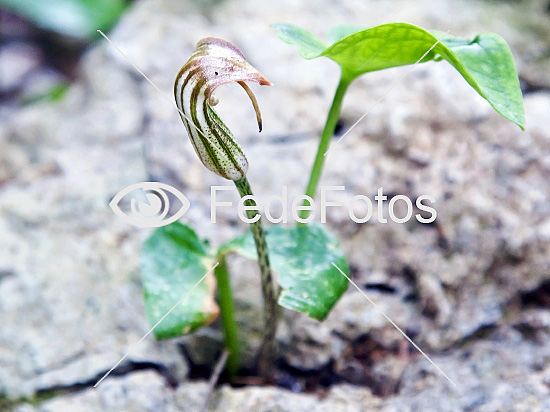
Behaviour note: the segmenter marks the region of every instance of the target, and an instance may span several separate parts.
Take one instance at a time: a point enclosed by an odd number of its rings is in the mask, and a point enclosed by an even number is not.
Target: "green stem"
[[[324,162],[331,138],[333,137],[343,99],[344,96],[349,85],[353,79],[353,76],[349,76],[342,73],[339,83],[334,96],[320,140],[315,160],[311,171],[309,180],[305,194],[313,199],[315,197],[316,191],[323,168]],[[305,219],[309,216],[309,210],[300,210],[300,218]],[[309,202],[306,199],[303,204],[308,206]]]
[[[264,316],[265,324],[264,335],[261,349],[259,367],[261,376],[269,380],[275,349],[275,339],[277,324],[277,301],[278,289],[275,285],[270,267],[266,238],[260,218],[251,224],[251,229],[256,246],[261,274],[261,282],[264,301]],[[242,198],[253,194],[246,176],[234,182]],[[257,210],[246,210],[249,219],[254,219],[257,214]],[[243,205],[250,206],[256,206],[255,202],[251,199],[246,199]]]
[[[226,368],[230,376],[235,376],[239,368],[239,350],[238,329],[235,318],[235,310],[228,269],[225,256],[219,256],[219,264],[214,271],[217,281],[217,290],[223,329],[225,345],[230,353],[227,361]]]

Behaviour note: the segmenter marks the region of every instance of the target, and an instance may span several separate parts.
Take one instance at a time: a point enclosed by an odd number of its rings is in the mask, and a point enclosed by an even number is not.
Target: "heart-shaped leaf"
[[[203,244],[193,229],[178,222],[156,229],[143,246],[141,257],[141,274],[144,292],[146,313],[152,326],[160,319],[197,283],[212,266],[213,260],[209,257]],[[193,331],[215,320],[219,313],[219,309],[214,299],[215,291],[215,278],[210,274],[203,282],[199,283],[165,319],[155,328],[154,333],[157,339],[165,339],[179,336]]]
[[[278,303],[283,307],[305,313],[318,320],[323,320],[347,288],[348,283],[346,278],[332,265],[332,261],[345,272],[349,274],[349,269],[344,255],[335,236],[320,225],[311,225],[288,228],[273,226],[267,230],[267,240],[271,265],[278,276],[278,280],[282,290]],[[257,259],[253,237],[249,231],[242,236],[238,237],[221,247],[219,253],[238,253],[250,259]]]
[[[297,45],[303,58],[310,59],[325,56],[337,62],[342,67],[342,76],[350,80],[364,73],[399,66],[434,60],[447,60],[481,96],[485,98],[499,114],[524,129],[525,119],[521,90],[512,54],[505,40],[493,33],[483,33],[470,40],[459,38],[436,32],[431,32],[409,23],[389,23],[358,31],[356,26],[338,26],[329,32],[329,36],[335,43],[327,45],[306,30],[289,24],[274,24],[280,38],[287,43]]]

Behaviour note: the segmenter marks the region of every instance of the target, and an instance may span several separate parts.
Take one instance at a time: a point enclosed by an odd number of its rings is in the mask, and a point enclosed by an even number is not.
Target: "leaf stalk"
[[[234,376],[238,373],[240,355],[239,350],[238,327],[235,318],[235,308],[230,281],[229,273],[225,255],[219,256],[219,264],[215,269],[215,274],[217,282],[217,291],[224,337],[224,342],[229,354],[226,365],[226,369],[230,376]]]
[[[326,122],[322,132],[317,152],[310,176],[306,191],[306,195],[313,199],[315,196],[326,156],[325,155],[330,144],[330,141],[334,134],[344,96],[348,87],[355,77],[342,73],[331,106],[329,110]],[[309,215],[309,210],[300,210],[300,219],[307,219]],[[308,206],[306,199],[302,205]],[[299,223],[301,226],[303,223]]]

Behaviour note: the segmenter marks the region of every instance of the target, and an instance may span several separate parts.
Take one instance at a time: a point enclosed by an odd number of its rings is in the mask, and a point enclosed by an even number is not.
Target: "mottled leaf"
[[[204,245],[193,230],[188,226],[176,222],[169,225],[156,229],[144,244],[141,255],[142,279],[144,291],[146,312],[152,326],[163,316],[197,283],[212,266],[214,262],[208,255]],[[215,291],[215,278],[210,274],[206,279],[197,286],[157,327],[154,332],[157,339],[163,339],[175,337],[191,332],[215,320],[219,313],[219,309],[214,299]]]
[[[283,307],[305,313],[314,318],[320,320],[324,319],[347,288],[347,279],[332,265],[332,261],[341,268],[345,273],[349,273],[347,262],[336,238],[321,225],[311,225],[286,228],[279,226],[273,226],[267,230],[267,240],[272,268],[278,276],[278,280],[282,290],[278,303]],[[250,259],[257,259],[253,238],[250,231],[221,247],[220,253],[238,253]]]

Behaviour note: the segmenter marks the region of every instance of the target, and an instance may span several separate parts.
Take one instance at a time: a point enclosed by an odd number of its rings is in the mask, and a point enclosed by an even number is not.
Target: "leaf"
[[[279,284],[282,289],[278,304],[286,308],[305,313],[318,320],[323,320],[347,288],[348,284],[347,279],[332,265],[332,261],[347,274],[349,270],[344,254],[335,236],[330,233],[320,225],[311,225],[288,228],[277,226],[270,227],[267,231],[267,241],[269,249],[269,256],[273,270],[277,273]],[[252,235],[249,231],[243,235],[222,246],[219,253],[238,253],[250,259],[256,260],[257,256]]]
[[[289,24],[273,24],[270,26],[277,29],[279,38],[285,42],[291,44],[295,44],[299,47],[300,55],[306,59],[312,59],[320,56],[327,46],[327,45],[313,35],[313,34],[306,30]]]
[[[144,291],[146,312],[152,326],[173,307],[205,274],[211,267],[211,261],[203,244],[192,228],[177,222],[166,226],[156,229],[144,244],[141,255],[141,274]],[[157,339],[165,339],[179,336],[193,331],[215,320],[219,313],[219,309],[214,299],[215,291],[215,281],[211,274],[191,292],[185,298],[154,330]]]
[[[124,0],[0,0],[0,5],[10,9],[33,22],[41,28],[54,31],[66,35],[82,39],[97,36],[96,29],[108,29],[118,18],[128,3]]]
[[[311,48],[311,44],[323,44],[306,30],[289,24],[276,24],[271,26],[277,29],[279,38],[290,44],[296,44],[303,58],[311,59],[323,56],[328,57],[338,63],[342,67],[343,76],[352,79],[364,73],[399,66],[413,64],[418,61],[423,62],[443,59],[447,60],[480,95],[486,99],[497,112],[523,129],[525,124],[524,110],[519,81],[512,54],[505,40],[493,33],[483,33],[470,40],[430,31],[408,23],[389,23],[358,31],[355,26],[339,26],[331,31],[330,37],[337,40],[331,45],[321,50],[321,46]],[[441,39],[423,59],[422,57],[438,40]]]

